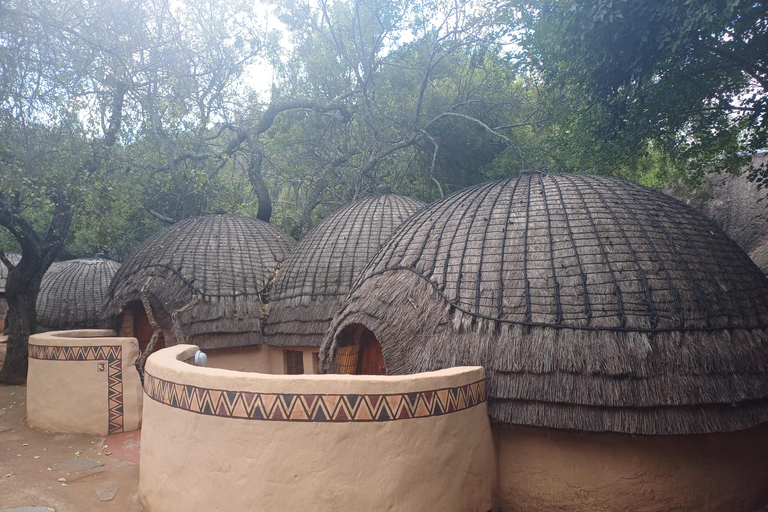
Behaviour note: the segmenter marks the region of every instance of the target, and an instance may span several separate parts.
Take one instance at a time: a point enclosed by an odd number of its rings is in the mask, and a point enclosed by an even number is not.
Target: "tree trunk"
[[[19,243],[22,249],[22,256],[18,264],[13,265],[0,249],[0,258],[9,270],[6,285],[6,298],[9,308],[6,316],[9,330],[6,357],[0,373],[0,383],[13,384],[23,384],[26,380],[28,364],[27,357],[28,337],[35,332],[37,326],[36,309],[36,302],[43,276],[61,250],[68,234],[72,219],[73,211],[67,198],[59,188],[56,193],[54,212],[50,223],[43,238],[39,237],[32,224],[23,217],[14,203],[8,206],[0,192],[0,225],[9,230]]]
[[[248,143],[251,154],[251,161],[248,170],[248,176],[252,186],[256,194],[258,202],[257,219],[261,220],[265,222],[269,222],[272,214],[272,204],[268,187],[262,176],[263,153],[260,142],[254,136],[248,136]]]
[[[258,202],[257,219],[261,220],[265,222],[270,222],[272,211],[272,205],[268,188],[261,176],[260,175],[255,179],[256,186],[255,186]]]
[[[9,332],[7,343],[7,351],[5,361],[0,374],[0,382],[7,384],[20,385],[25,383],[27,375],[28,361],[27,356],[29,335],[34,334],[37,326],[36,309],[36,302],[43,275],[50,264],[45,265],[40,261],[34,264],[30,262],[20,262],[15,268],[10,270],[6,284],[6,296],[9,308],[7,313],[6,320]]]

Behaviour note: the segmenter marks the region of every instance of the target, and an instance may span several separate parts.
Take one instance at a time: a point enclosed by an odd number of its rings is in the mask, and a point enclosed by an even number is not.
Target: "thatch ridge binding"
[[[334,314],[339,308],[358,275],[382,244],[401,223],[426,205],[421,202],[403,196],[388,194],[365,198],[345,206],[327,218],[307,234],[298,244],[277,275],[271,291],[271,297],[265,327],[268,344],[278,346],[319,346]]]
[[[96,257],[89,259],[79,259],[53,263],[42,279],[36,305],[38,330],[66,330],[86,328],[104,328],[104,322],[98,315],[112,279],[120,267],[120,263],[104,258]]]
[[[528,174],[459,191],[410,218],[386,243],[361,274],[329,330],[321,348],[321,369],[331,370],[341,331],[353,322],[366,325],[381,341],[389,374],[413,373],[460,365],[483,365],[487,369],[491,417],[504,422],[572,429],[647,434],[693,433],[735,430],[768,422],[768,281],[743,252],[719,230],[688,207],[657,192],[620,180],[594,176]]]
[[[173,332],[171,314],[197,298],[201,301],[194,307],[178,314],[184,337],[194,337],[193,341],[203,348],[220,348],[261,344],[262,338],[263,305],[261,294],[265,291],[271,277],[280,262],[286,258],[296,243],[290,236],[271,225],[256,219],[231,214],[217,214],[185,220],[173,225],[150,238],[137,250],[116,276],[101,314],[116,322],[123,309],[133,302],[140,300],[140,291],[144,289],[160,324],[165,331]]]

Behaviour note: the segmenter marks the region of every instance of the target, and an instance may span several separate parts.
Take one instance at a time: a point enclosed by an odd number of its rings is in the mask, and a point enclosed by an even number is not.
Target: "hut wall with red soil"
[[[81,330],[77,331],[55,331],[32,335],[29,340],[29,366],[27,382],[27,419],[30,426],[43,431],[104,435],[139,429],[141,425],[142,409],[142,389],[139,376],[134,364],[139,354],[137,339],[129,337],[117,337],[115,332],[110,330]]]
[[[5,297],[5,288],[8,275],[8,268],[0,261],[0,336],[2,335],[5,328],[5,319],[8,308],[7,301]],[[16,253],[7,253],[6,255],[13,264],[17,264],[21,259],[21,255]]]
[[[146,512],[174,510],[278,510],[285,512],[356,510],[375,511],[406,510],[432,510],[466,512],[486,512],[494,507],[495,465],[492,440],[485,399],[484,369],[476,367],[455,368],[422,374],[392,377],[335,375],[277,376],[197,367],[187,363],[198,347],[180,344],[155,353],[147,361],[141,451],[139,497]]]
[[[768,425],[732,433],[667,436],[635,436],[623,434],[592,433],[507,425],[495,423],[492,428],[498,456],[498,475],[501,510],[505,512],[583,511],[587,510],[649,512],[687,511],[706,512],[751,512],[765,507],[768,500]]]
[[[4,332],[5,318],[7,313],[8,307],[7,302],[5,298],[0,298],[0,336]]]

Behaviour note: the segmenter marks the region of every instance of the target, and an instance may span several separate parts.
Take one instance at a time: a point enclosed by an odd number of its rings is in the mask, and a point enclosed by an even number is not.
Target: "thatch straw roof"
[[[43,277],[36,306],[39,331],[52,330],[60,330],[103,327],[104,322],[99,317],[101,307],[112,279],[120,267],[119,262],[97,257],[92,259],[79,259],[53,263]]]
[[[0,298],[5,297],[5,289],[9,271],[7,267],[0,261]],[[7,253],[7,257],[14,265],[18,263],[21,259],[21,255],[17,253]]]
[[[339,308],[357,276],[382,244],[403,221],[424,207],[425,203],[402,196],[387,193],[379,196],[366,198],[348,205],[327,218],[304,237],[279,271],[271,289],[269,311],[266,323],[267,344],[279,346],[319,346],[330,324],[334,314]]]
[[[140,292],[144,290],[162,328],[175,334],[174,313],[183,338],[192,337],[201,348],[215,348],[254,345],[262,343],[261,324],[264,306],[262,296],[278,264],[289,255],[295,244],[291,237],[268,223],[238,215],[219,214],[181,221],[156,234],[141,245],[115,276],[102,312],[117,327],[118,316],[131,303],[140,300]]]
[[[358,322],[372,330],[382,344],[388,373],[405,374],[461,365],[483,365],[487,369],[490,416],[500,422],[570,429],[648,434],[674,434],[730,431],[768,422],[768,281],[743,251],[701,214],[666,195],[632,183],[605,177],[530,173],[520,177],[476,186],[446,197],[409,219],[385,244],[360,277],[329,330],[321,349],[321,369],[330,370],[345,327]]]

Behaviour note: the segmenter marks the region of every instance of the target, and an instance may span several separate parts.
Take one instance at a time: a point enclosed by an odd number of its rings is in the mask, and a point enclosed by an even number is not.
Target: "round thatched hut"
[[[699,213],[664,194],[622,180],[582,175],[530,173],[511,179],[479,185],[444,198],[406,221],[377,253],[345,301],[322,345],[320,357],[321,370],[354,371],[354,363],[381,349],[388,374],[406,374],[462,365],[484,365],[488,379],[489,407],[497,449],[501,510],[642,510],[751,511],[768,502],[768,294],[768,280],[741,249]],[[375,341],[366,350],[360,341],[366,337]]]
[[[3,333],[5,325],[5,318],[8,307],[5,295],[5,287],[8,274],[8,268],[0,261],[0,337]],[[7,256],[9,260],[12,264],[16,264],[20,261],[21,255],[16,253],[8,253]]]
[[[112,279],[120,267],[120,263],[104,258],[97,257],[90,259],[79,259],[53,263],[43,277],[36,304],[38,332],[57,330],[88,329],[102,327],[104,322],[100,318],[100,310]]]
[[[279,271],[270,292],[269,312],[266,323],[267,344],[283,348],[286,372],[293,373],[309,373],[309,367],[316,373],[318,349],[335,313],[339,308],[357,276],[382,244],[403,221],[424,207],[425,203],[387,192],[351,203],[327,218],[304,237]]]
[[[218,214],[181,221],[158,233],[142,244],[122,267],[113,280],[102,313],[121,336],[136,336],[143,351],[154,330],[142,301],[142,294],[150,305],[154,319],[162,331],[162,340],[156,347],[186,342],[194,343],[204,350],[219,349],[209,354],[209,364],[241,369],[264,370],[258,366],[249,367],[243,351],[234,347],[253,347],[255,353],[263,341],[261,324],[264,314],[265,303],[262,297],[279,263],[289,255],[295,244],[291,237],[268,223],[238,215]]]

